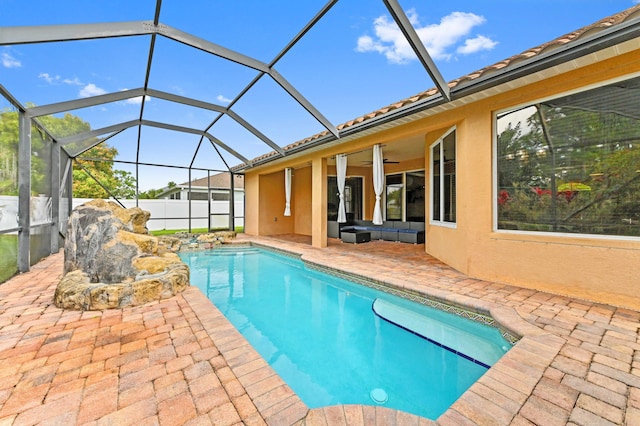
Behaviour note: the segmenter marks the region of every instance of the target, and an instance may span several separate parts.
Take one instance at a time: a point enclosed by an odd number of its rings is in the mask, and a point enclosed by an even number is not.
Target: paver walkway
[[[0,287],[0,424],[28,425],[37,424],[65,425],[82,424],[113,425],[136,424],[241,424],[264,424],[263,418],[229,369],[189,302],[196,288],[191,288],[183,295],[167,300],[129,309],[94,312],[62,311],[52,304],[53,292],[62,272],[63,256],[57,253],[34,266],[31,272],[15,277]]]
[[[525,337],[435,422],[380,407],[338,406],[309,410],[197,289],[192,287],[174,298],[137,307],[99,312],[62,311],[52,304],[53,292],[62,272],[63,254],[53,255],[34,266],[31,272],[14,277],[0,286],[0,425],[56,424],[138,425],[328,424],[438,424],[595,425],[640,425],[640,312],[467,278],[422,252],[423,246],[377,242],[355,245],[332,242],[326,250],[312,249],[304,237],[261,238],[240,236],[239,241],[251,241],[302,254],[304,260],[384,282],[392,286],[494,315],[507,329]]]

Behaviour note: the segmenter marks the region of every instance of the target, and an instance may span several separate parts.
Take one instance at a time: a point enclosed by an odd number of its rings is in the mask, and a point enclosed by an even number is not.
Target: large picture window
[[[453,129],[431,146],[431,186],[432,190],[431,203],[431,222],[437,224],[442,224],[453,225],[456,221],[456,131]]]
[[[496,195],[497,229],[506,230],[632,236],[640,236],[640,78],[629,80],[570,95],[500,114],[497,118],[496,169]]]

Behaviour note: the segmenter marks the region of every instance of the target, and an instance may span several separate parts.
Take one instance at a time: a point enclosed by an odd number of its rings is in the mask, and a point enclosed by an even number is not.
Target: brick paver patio
[[[382,407],[336,406],[309,410],[196,287],[173,298],[138,307],[100,312],[61,311],[52,304],[53,292],[62,272],[63,255],[59,253],[41,261],[30,272],[15,277],[0,286],[0,425],[69,424],[123,425],[128,424],[192,425],[317,424],[413,425],[437,423]],[[523,338],[436,422],[442,425],[486,424],[547,425],[640,425],[640,312],[467,278],[422,252],[425,247],[408,244],[376,242],[354,245],[332,241],[329,248],[321,250],[311,248],[306,237],[263,238],[240,236],[239,241],[252,241],[301,254],[306,261],[379,280],[394,286],[493,315],[501,324]]]

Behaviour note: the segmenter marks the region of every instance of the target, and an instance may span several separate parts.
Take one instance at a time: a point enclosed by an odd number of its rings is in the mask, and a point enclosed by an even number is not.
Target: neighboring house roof
[[[201,187],[205,188],[210,187],[213,189],[226,189],[230,188],[230,173],[218,173],[220,174],[211,175],[209,178],[209,186],[207,183],[207,177],[205,177],[191,181],[191,187]],[[244,189],[244,177],[241,175],[233,175],[237,177],[234,180],[234,189]],[[185,182],[177,186],[185,187],[189,187],[189,182]]]
[[[218,173],[220,174],[213,175],[209,177],[210,184],[209,187],[212,189],[230,189],[230,173]],[[156,196],[159,197],[167,196],[170,194],[184,190],[189,188],[189,182],[185,182],[172,187],[166,188]],[[191,188],[194,190],[206,190],[208,186],[207,184],[207,177],[202,178],[191,181]],[[244,176],[240,174],[234,174],[234,190],[244,190]]]
[[[592,40],[594,36],[605,31],[611,32],[614,27],[622,27],[626,23],[640,18],[640,5],[638,5],[567,34],[489,66],[449,82],[448,85],[455,101],[455,89],[466,89],[476,82],[490,78],[499,73],[514,78],[520,77],[526,73],[533,73],[540,69],[527,70],[524,65],[546,58],[553,52],[575,48],[585,47],[585,43]],[[385,115],[392,116],[394,112],[400,112],[399,116],[403,116],[401,110],[435,97],[441,98],[436,87],[427,90],[364,115],[337,126],[341,134],[370,121]],[[283,147],[285,153],[306,149],[319,144],[336,141],[335,137],[326,130]],[[283,158],[276,150],[255,158],[251,162],[255,165]],[[489,82],[487,86],[480,86],[476,91],[499,85],[504,81],[499,79],[493,82]],[[625,41],[636,36],[632,33],[628,35],[622,34],[620,40]],[[231,168],[235,171],[247,169],[248,165],[244,164]],[[607,40],[601,42],[595,46],[608,47]],[[471,91],[465,92],[461,90],[459,93],[464,96],[475,92]],[[551,61],[547,66],[557,65],[557,62]],[[593,46],[586,46],[592,50],[586,52],[593,52]],[[443,101],[437,104],[442,105]]]

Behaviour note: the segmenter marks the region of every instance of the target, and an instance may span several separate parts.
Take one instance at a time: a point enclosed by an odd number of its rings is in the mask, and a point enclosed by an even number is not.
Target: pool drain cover
[[[383,404],[387,402],[388,398],[388,396],[386,392],[382,389],[378,388],[371,390],[370,395],[373,401],[379,404]]]

